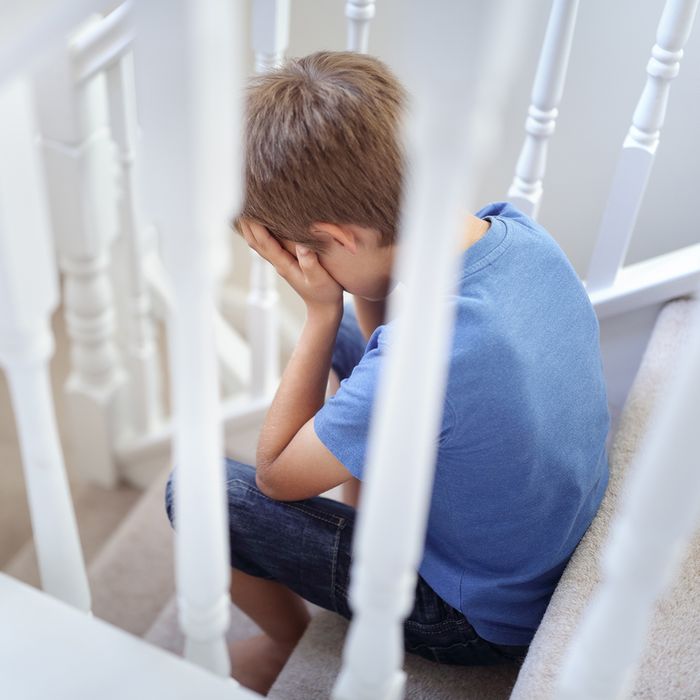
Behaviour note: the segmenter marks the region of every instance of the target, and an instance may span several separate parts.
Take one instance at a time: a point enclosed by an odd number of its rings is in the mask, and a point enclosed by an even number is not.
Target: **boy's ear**
[[[330,223],[322,222],[318,222],[313,225],[311,231],[316,234],[321,233],[325,234],[330,237],[343,247],[353,254],[357,253],[357,238],[355,233],[348,227]]]

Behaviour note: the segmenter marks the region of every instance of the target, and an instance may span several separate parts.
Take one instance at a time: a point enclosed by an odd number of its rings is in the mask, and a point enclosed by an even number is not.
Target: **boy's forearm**
[[[386,306],[386,300],[375,301],[371,301],[355,295],[353,298],[358,325],[366,341],[368,341],[374,330],[385,322]]]
[[[322,313],[308,313],[301,335],[282,376],[278,389],[267,413],[260,435],[256,458],[258,468],[269,466],[284,450],[304,424],[315,415],[324,403],[334,344],[342,316],[342,305],[336,310],[326,310]]]

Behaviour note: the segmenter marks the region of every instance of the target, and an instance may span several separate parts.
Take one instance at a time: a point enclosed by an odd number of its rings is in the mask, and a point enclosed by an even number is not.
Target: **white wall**
[[[619,150],[644,83],[645,70],[663,4],[662,0],[582,0],[567,82],[557,130],[551,146],[548,175],[540,218],[568,255],[580,275],[584,276]],[[688,42],[680,74],[672,86],[669,110],[647,196],[627,260],[632,263],[700,240],[700,225],[693,219],[694,205],[700,191],[700,25]],[[548,0],[512,0],[526,3],[532,13],[530,36],[525,38],[517,65],[521,66],[509,97],[503,145],[482,177],[479,201],[485,202],[505,198],[522,140],[529,93],[550,4]],[[298,56],[322,49],[339,50],[345,47],[344,1],[340,0],[292,0],[290,56]],[[396,15],[406,3],[400,0],[377,0],[377,13],[370,32],[370,52],[391,63],[392,32]],[[499,27],[489,27],[495,51],[508,51],[512,47],[499,45]],[[425,56],[439,68],[439,55]]]

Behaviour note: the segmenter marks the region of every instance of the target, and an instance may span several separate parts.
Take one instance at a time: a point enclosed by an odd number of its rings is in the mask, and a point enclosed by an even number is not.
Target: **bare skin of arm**
[[[386,300],[371,301],[358,296],[353,297],[355,311],[359,327],[366,343],[377,327],[385,322],[386,306]],[[356,508],[358,504],[360,491],[360,481],[353,477],[341,486],[342,500],[346,504]],[[328,384],[328,396],[333,395],[339,386],[338,377],[331,371]]]

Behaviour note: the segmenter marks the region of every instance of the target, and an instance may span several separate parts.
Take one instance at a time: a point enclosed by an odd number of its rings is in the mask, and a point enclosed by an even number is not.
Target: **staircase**
[[[225,683],[189,664],[178,664],[171,654],[182,655],[184,639],[177,626],[173,570],[173,534],[164,512],[164,489],[170,466],[164,464],[162,472],[141,495],[125,486],[106,499],[104,493],[92,493],[102,498],[102,509],[89,499],[90,490],[79,491],[76,509],[86,551],[95,618],[110,624],[100,623],[13,579],[39,586],[32,542],[28,542],[3,568],[7,576],[0,576],[0,619],[17,616],[16,624],[3,624],[0,634],[0,667],[12,668],[16,663],[43,669],[27,674],[27,697],[40,697],[58,671],[51,645],[61,646],[58,637],[52,642],[47,625],[73,625],[76,631],[70,646],[70,658],[78,659],[82,668],[92,668],[94,677],[76,674],[65,697],[89,697],[89,684],[99,677],[100,691],[116,692],[108,679],[120,677],[117,666],[99,662],[100,643],[109,644],[111,662],[116,658],[148,660],[149,656],[137,657],[134,636],[172,653],[164,655],[152,647],[151,686],[183,698],[190,668],[200,681],[202,674],[211,678],[211,697],[218,697]],[[687,321],[699,301],[685,298],[668,303],[660,314],[612,443],[610,484],[601,508],[567,567],[521,669],[514,666],[467,668],[439,666],[409,654],[404,663],[408,674],[407,699],[448,700],[454,698],[538,700],[550,697],[561,660],[586,603],[599,579],[598,560],[617,503],[653,409],[674,371],[676,354],[684,346],[688,331]],[[634,688],[634,698],[700,698],[700,535],[688,551],[680,578],[657,604],[652,633]],[[328,698],[339,667],[347,621],[327,611],[317,611],[306,633],[270,693],[270,698],[310,700]],[[256,625],[232,605],[228,640],[245,638],[258,632]],[[23,627],[32,649],[22,647],[22,640],[7,638]],[[113,697],[124,697],[127,689],[121,686]],[[127,690],[146,697],[144,688]],[[55,655],[66,663],[66,649]],[[140,676],[125,673],[121,682]],[[173,678],[180,678],[183,684],[178,690]],[[30,608],[37,612],[27,619]]]

